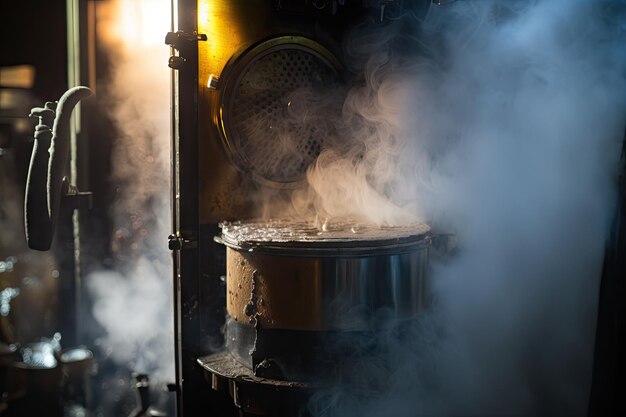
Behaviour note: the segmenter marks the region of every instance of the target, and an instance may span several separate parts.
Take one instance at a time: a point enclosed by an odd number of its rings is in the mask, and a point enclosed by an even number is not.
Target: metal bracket
[[[173,234],[168,236],[168,248],[173,251],[178,251],[188,249],[194,249],[198,247],[198,243],[196,239],[186,239],[179,235]]]
[[[191,34],[181,31],[175,32],[167,32],[165,39],[165,43],[179,52],[179,54],[170,56],[168,63],[169,67],[176,70],[182,69],[186,62],[185,53],[191,46],[200,41],[207,41],[207,35],[194,32]]]
[[[191,34],[181,31],[175,32],[167,32],[164,43],[178,50],[184,49],[186,45],[188,45],[193,42],[202,41],[207,41],[207,34],[198,34],[196,31]]]
[[[79,191],[77,187],[69,182],[68,178],[64,176],[63,180],[62,187],[63,204],[73,209],[83,209],[81,208],[91,209],[93,206],[93,196],[92,192],[83,192]]]
[[[177,70],[182,69],[186,62],[186,59],[180,56],[173,55],[172,57],[171,55],[168,61],[168,66],[173,69]]]

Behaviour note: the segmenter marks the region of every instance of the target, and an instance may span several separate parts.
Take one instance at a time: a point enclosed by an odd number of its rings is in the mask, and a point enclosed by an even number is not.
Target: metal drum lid
[[[350,221],[339,221],[318,225],[313,222],[290,219],[253,219],[240,221],[219,223],[223,233],[216,240],[233,249],[275,254],[277,255],[314,257],[325,256],[349,256],[380,255],[410,251],[430,243],[430,226],[417,222],[408,225],[396,226],[381,226]]]

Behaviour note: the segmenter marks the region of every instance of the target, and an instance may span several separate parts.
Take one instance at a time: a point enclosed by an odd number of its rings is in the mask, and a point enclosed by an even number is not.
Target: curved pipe
[[[56,111],[52,131],[49,126],[51,121],[50,112],[54,110],[54,106],[51,102],[46,104],[45,108],[36,108],[32,110],[31,115],[40,116],[39,124],[36,128],[34,144],[26,187],[25,214],[26,238],[30,248],[44,251],[50,248],[56,225],[65,169],[69,155],[70,139],[70,117],[73,110],[80,100],[92,94],[90,88],[79,86],[70,89],[63,95],[56,106]]]
[[[25,202],[25,229],[28,246],[33,249],[44,250],[49,249],[51,238],[51,226],[48,216],[46,182],[49,157],[48,151],[52,137],[52,131],[50,127],[53,123],[55,116],[56,102],[47,102],[43,108],[38,107],[31,110],[30,116],[39,116],[39,123],[35,128],[34,141],[26,185]]]

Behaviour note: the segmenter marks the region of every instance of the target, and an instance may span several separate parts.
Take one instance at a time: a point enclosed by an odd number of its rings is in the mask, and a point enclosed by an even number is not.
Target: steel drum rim
[[[282,256],[312,258],[324,257],[333,258],[347,258],[369,256],[383,256],[404,254],[428,248],[431,243],[430,232],[426,234],[406,237],[363,241],[332,240],[310,241],[274,241],[262,242],[258,241],[236,242],[223,235],[213,238],[216,242],[236,251]]]
[[[219,225],[222,229],[220,236],[214,237],[215,241],[237,251],[283,256],[317,258],[315,257],[336,258],[350,258],[368,256],[385,256],[409,253],[429,247],[431,243],[430,229],[426,224],[418,223],[399,227],[383,228],[376,227],[374,231],[368,231],[373,225],[344,219],[339,225],[338,229],[329,229],[319,233],[309,222],[286,218],[284,219],[251,219],[234,222],[224,222]],[[355,226],[362,227],[363,233],[355,235],[346,232]],[[275,231],[268,235],[267,231]]]

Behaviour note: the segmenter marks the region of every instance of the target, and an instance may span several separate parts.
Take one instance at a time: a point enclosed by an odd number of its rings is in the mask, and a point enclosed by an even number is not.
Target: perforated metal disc
[[[342,111],[338,93],[341,84],[338,65],[330,53],[309,39],[298,37],[283,37],[264,42],[244,53],[228,74],[229,78],[222,95],[222,106],[223,134],[240,167],[253,174],[254,178],[268,184],[282,187],[294,185],[303,180],[307,169],[316,159],[324,145],[335,133],[331,117]]]

